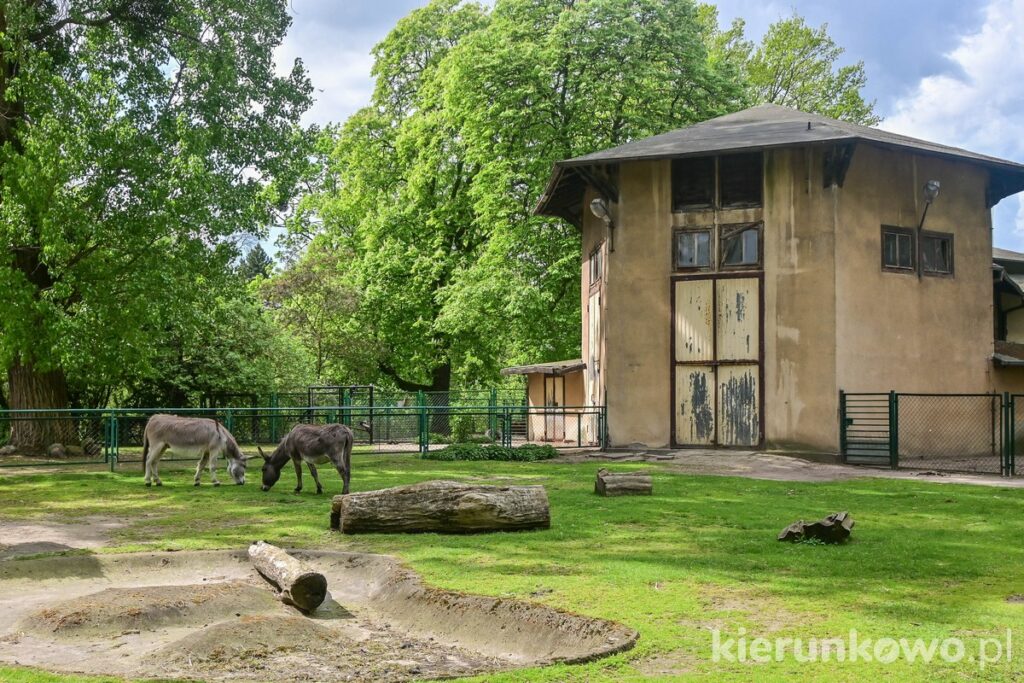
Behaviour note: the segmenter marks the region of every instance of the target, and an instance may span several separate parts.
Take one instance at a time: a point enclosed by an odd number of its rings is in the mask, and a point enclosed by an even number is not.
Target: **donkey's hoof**
[[[297,488],[295,489],[294,489],[293,493],[298,494],[300,494],[302,490],[301,488]]]
[[[155,484],[157,487],[161,487],[162,485],[162,481],[156,481]]]
[[[220,486],[220,482],[218,481],[214,481],[213,484],[214,487],[216,487]]]
[[[318,495],[322,495],[323,493],[323,489],[317,489],[316,494]]]
[[[145,486],[147,487],[151,487],[152,485],[152,483],[150,482],[145,482]]]
[[[195,481],[194,484],[195,487],[198,487],[202,484],[198,481]]]

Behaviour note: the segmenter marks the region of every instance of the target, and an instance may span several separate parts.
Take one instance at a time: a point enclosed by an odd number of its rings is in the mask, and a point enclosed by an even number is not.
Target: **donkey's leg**
[[[149,461],[154,482],[156,486],[162,486],[162,481],[159,476],[158,471],[158,467],[160,459],[165,451],[169,448],[169,445],[165,443],[157,443],[155,451],[151,450],[152,455]]]
[[[343,483],[343,494],[349,494],[349,466],[345,459],[344,448],[332,453],[330,458],[335,467],[342,479]]]
[[[148,449],[143,453],[145,476],[144,482],[146,487],[150,487],[152,484],[152,459],[157,450],[159,443],[149,442],[148,445]]]
[[[318,495],[323,493],[323,489],[320,481],[318,477],[318,473],[316,468],[312,462],[308,462],[307,464],[310,472],[316,484],[316,492]]]
[[[297,478],[297,484],[294,490],[295,493],[300,493],[303,487],[302,480],[301,458],[293,458],[292,460],[295,470]]]
[[[198,461],[194,477],[194,486],[200,486],[201,482],[201,475],[202,471],[206,465],[209,458],[209,452],[204,452],[199,461]]]
[[[209,466],[211,478],[212,482],[214,486],[220,486],[220,483],[217,477],[216,470],[217,452],[215,451],[213,452],[208,452]]]

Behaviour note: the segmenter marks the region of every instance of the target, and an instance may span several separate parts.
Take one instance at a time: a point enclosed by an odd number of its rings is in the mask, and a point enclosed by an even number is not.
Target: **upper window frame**
[[[698,225],[700,226],[678,227],[673,228],[670,253],[671,267],[672,272],[692,273],[699,272],[713,272],[715,268],[717,255],[716,230],[714,225]],[[709,241],[709,257],[707,265],[681,266],[677,265],[676,256],[678,247],[677,240],[680,234],[704,233],[708,235]]]
[[[880,229],[879,257],[880,259],[881,271],[904,274],[913,274],[917,273],[918,260],[917,239],[915,229],[898,226],[883,224]],[[887,233],[908,236],[910,239],[910,249],[911,263],[910,267],[891,266],[886,263],[885,258],[885,237]]]
[[[672,193],[672,212],[677,213],[694,213],[706,211],[739,210],[764,207],[764,155],[762,151],[701,156],[683,157],[672,160],[670,170],[670,182]],[[758,199],[754,201],[735,201],[727,204],[723,202],[722,193],[722,160],[727,158],[734,159],[741,157],[747,157],[756,158],[756,166],[759,177],[758,188]],[[680,204],[677,200],[676,180],[678,167],[687,163],[699,163],[711,160],[712,187],[710,203]]]
[[[920,256],[920,267],[922,275],[931,277],[950,278],[955,277],[955,242],[953,233],[948,233],[942,232],[921,230],[921,243],[917,252]],[[944,240],[948,240],[949,244],[949,270],[945,271],[929,270],[925,269],[924,256],[924,240],[928,238]]]
[[[764,266],[764,220],[750,223],[736,223],[722,224],[718,226],[717,264],[720,271],[762,271]],[[755,263],[725,264],[725,232],[731,229],[738,233],[745,232],[752,229],[758,232],[757,259]]]
[[[603,248],[605,243],[602,239],[591,251],[587,259],[588,277],[588,285],[591,289],[599,285],[603,280],[604,260],[604,252]],[[597,262],[596,277],[595,276],[595,258]]]

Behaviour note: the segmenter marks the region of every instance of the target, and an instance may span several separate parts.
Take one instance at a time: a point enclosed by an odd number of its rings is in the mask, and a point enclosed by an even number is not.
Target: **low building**
[[[1024,165],[773,105],[764,105],[636,142],[557,163],[536,213],[568,220],[582,231],[581,293],[583,358],[550,373],[548,365],[510,369],[530,376],[531,402],[573,404],[568,388],[543,393],[549,379],[577,373],[583,405],[606,405],[607,437],[611,446],[772,448],[835,453],[839,449],[838,392],[988,392],[1024,388],[1023,348],[1024,339],[1024,272],[1024,256],[993,257],[991,207],[1024,187]]]

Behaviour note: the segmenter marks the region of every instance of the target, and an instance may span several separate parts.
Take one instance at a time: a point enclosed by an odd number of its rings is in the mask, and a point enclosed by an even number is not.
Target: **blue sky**
[[[847,61],[863,60],[868,74],[868,97],[877,100],[877,112],[886,118],[881,127],[897,132],[1024,162],[1024,0],[733,0],[717,2],[723,24],[738,16],[746,20],[748,37],[758,40],[770,23],[795,11],[815,25],[828,22],[831,35],[846,49]],[[298,56],[306,63],[317,91],[317,102],[307,116],[309,122],[341,121],[368,101],[372,87],[370,50],[401,17],[427,0],[290,0],[294,24],[277,57],[282,66]],[[1024,204],[1018,196],[1004,200],[994,210],[995,244],[1024,252]]]

